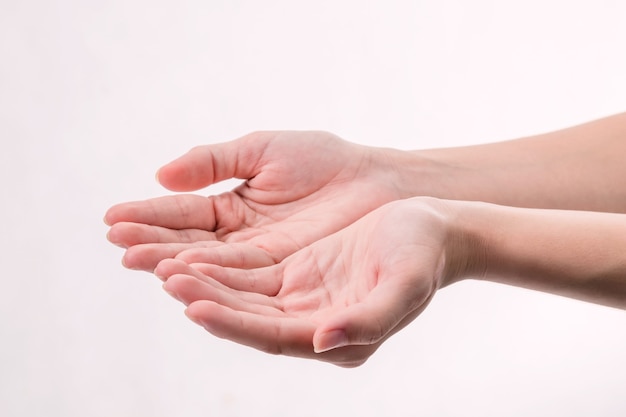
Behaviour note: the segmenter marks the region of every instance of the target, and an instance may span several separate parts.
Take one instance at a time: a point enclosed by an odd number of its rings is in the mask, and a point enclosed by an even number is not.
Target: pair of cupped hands
[[[363,364],[384,341],[419,315],[446,279],[448,231],[445,202],[429,198],[411,198],[393,155],[397,151],[356,145],[324,132],[257,132],[227,143],[199,146],[158,170],[157,179],[168,190],[190,192],[233,177],[244,181],[232,191],[217,195],[178,194],[112,206],[105,215],[109,241],[126,249],[122,262],[127,268],[150,271],[164,281],[163,289],[186,306],[186,316],[214,335],[270,353],[319,359],[349,368]]]

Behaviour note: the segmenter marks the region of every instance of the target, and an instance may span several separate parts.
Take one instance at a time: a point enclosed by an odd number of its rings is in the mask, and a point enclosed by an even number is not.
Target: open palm
[[[361,365],[387,338],[413,320],[425,307],[441,284],[444,271],[446,235],[444,221],[431,207],[418,201],[404,200],[385,205],[344,229],[298,251],[277,265],[253,269],[230,268],[212,264],[188,264],[178,260],[163,260],[154,272],[165,280],[164,289],[188,306],[186,313],[193,320],[215,335],[271,353],[319,359],[343,366]]]
[[[299,249],[350,224],[370,211],[385,203],[401,197],[392,177],[394,170],[386,166],[379,150],[346,142],[331,134],[323,132],[258,132],[227,143],[198,147],[159,170],[158,179],[166,187],[175,191],[192,191],[229,178],[246,180],[231,192],[209,197],[189,194],[175,195],[116,205],[107,212],[105,220],[111,227],[108,236],[110,241],[128,249],[123,260],[127,267],[151,271],[161,259],[174,258],[183,251],[182,259],[188,262],[216,263],[225,266],[250,268],[274,264]]]

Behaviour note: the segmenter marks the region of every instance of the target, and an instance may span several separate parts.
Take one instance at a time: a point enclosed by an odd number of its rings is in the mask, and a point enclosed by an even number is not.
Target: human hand
[[[186,315],[214,335],[270,353],[317,359],[346,367],[358,366],[365,362],[387,338],[405,326],[422,312],[438,288],[449,283],[459,268],[454,265],[449,246],[449,231],[445,204],[437,200],[419,198],[398,201],[384,205],[346,228],[296,252],[277,265],[254,269],[230,268],[213,264],[187,264],[179,260],[166,259],[157,266],[155,274],[165,280],[164,289],[187,306]]]
[[[326,132],[259,132],[225,143],[198,147],[162,168],[157,178],[166,188],[176,191],[193,191],[232,177],[246,180],[233,191],[216,196],[176,195],[116,205],[106,213],[105,222],[111,226],[108,236],[110,241],[127,249],[123,259],[124,265],[130,268],[152,271],[160,260],[177,257],[187,262],[217,263],[223,266],[252,268],[274,264],[301,248],[350,224],[370,211],[390,201],[403,197],[394,169],[383,150],[352,144]]]

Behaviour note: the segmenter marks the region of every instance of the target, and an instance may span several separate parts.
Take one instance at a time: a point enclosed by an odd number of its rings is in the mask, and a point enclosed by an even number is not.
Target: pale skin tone
[[[207,198],[196,195],[179,195],[115,206],[108,211],[104,220],[112,226],[108,236],[111,241],[128,249],[123,260],[126,267],[152,271],[159,261],[176,256],[185,249],[197,247],[202,250],[186,253],[185,260],[193,261],[198,257],[205,262],[236,267],[256,267],[274,264],[299,249],[352,223],[368,212],[388,202],[404,197],[403,190],[394,187],[396,173],[377,157],[376,150],[346,142],[330,134],[321,132],[261,132],[224,144],[199,147],[161,169],[158,174],[159,181],[168,188],[177,191],[192,191],[231,177],[248,180],[232,192]],[[231,243],[226,249],[221,246],[220,242]]]
[[[364,362],[389,335],[404,326],[424,309],[440,285],[444,264],[442,245],[446,238],[439,215],[425,204],[415,201],[416,210],[407,204],[389,203],[339,232],[329,236],[293,254],[277,265],[256,269],[227,268],[216,265],[190,265],[178,260],[164,260],[158,266],[155,273],[165,281],[164,289],[188,306],[186,314],[194,321],[216,335],[269,352],[325,360],[343,366],[356,366]],[[343,333],[353,341],[352,346],[331,348]]]
[[[216,335],[269,352],[319,359],[347,367],[362,364],[386,339],[419,315],[439,288],[462,279],[477,278],[540,290],[626,309],[626,232],[625,215],[589,211],[626,212],[626,189],[621,185],[626,177],[626,115],[619,115],[572,128],[520,140],[462,148],[411,152],[362,147],[321,132],[269,132],[253,134],[233,142],[196,148],[160,170],[158,177],[162,184],[176,191],[191,191],[230,177],[248,180],[233,192],[214,197],[180,195],[114,206],[104,219],[111,226],[109,240],[128,249],[123,260],[127,267],[152,271],[164,280],[164,289],[187,305],[187,316]],[[480,200],[495,204],[452,200]],[[437,198],[412,197],[426,194]],[[545,208],[540,210],[507,206]]]

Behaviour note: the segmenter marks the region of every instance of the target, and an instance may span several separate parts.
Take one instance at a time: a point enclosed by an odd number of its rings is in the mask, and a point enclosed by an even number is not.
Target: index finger
[[[109,209],[105,215],[104,220],[107,225],[111,225],[121,222],[139,223],[158,226],[173,229],[191,229],[214,230],[216,223],[214,201],[213,197],[205,197],[189,194],[182,194],[155,198],[142,201],[127,202],[115,205]]]

